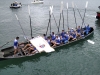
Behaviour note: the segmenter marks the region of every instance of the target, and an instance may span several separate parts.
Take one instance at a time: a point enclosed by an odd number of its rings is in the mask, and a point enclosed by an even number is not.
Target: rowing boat
[[[34,56],[38,54],[42,55],[40,54],[45,52],[39,52],[37,49],[37,52],[35,54],[25,55],[21,48],[20,49],[19,55],[18,53],[17,56],[14,57],[13,54],[14,56],[14,51],[13,46],[6,48],[1,50],[0,53],[0,60],[4,60],[9,59],[18,58],[29,57]],[[77,44],[75,42],[86,39],[87,38],[92,35],[93,35],[94,31],[94,30],[91,26],[91,30],[88,35],[86,35],[83,37],[81,38],[77,38],[79,39],[72,41],[67,42],[69,43],[59,45],[59,46],[54,47],[55,50],[60,47],[66,46],[66,48],[69,44],[73,43]],[[22,44],[24,44],[24,45],[28,43],[26,42]],[[23,47],[23,45],[20,46]]]

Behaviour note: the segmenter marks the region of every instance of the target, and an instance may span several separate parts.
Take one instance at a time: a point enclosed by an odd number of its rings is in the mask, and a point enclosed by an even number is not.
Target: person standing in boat
[[[19,46],[18,39],[19,41],[19,37],[15,37],[17,38],[14,40],[14,55],[19,51],[18,46]]]

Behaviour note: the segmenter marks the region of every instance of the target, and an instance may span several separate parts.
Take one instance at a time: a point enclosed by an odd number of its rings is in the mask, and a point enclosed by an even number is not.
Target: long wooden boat
[[[20,50],[20,54],[16,54],[18,55],[16,57],[12,56],[14,55],[14,51],[13,46],[6,48],[1,50],[0,53],[0,60],[10,59],[19,58],[26,57],[35,56],[36,54],[40,54],[40,55],[42,54],[37,51],[35,54],[26,55],[25,56],[22,50]],[[69,41],[68,43],[59,45],[59,46],[54,47],[54,49],[61,47],[66,46],[69,44],[82,40],[83,40],[90,36],[91,35],[93,35],[94,31],[94,30],[91,26],[91,30],[88,35],[85,35],[84,38],[78,38],[77,40],[73,41]],[[25,42],[24,44],[26,44]]]

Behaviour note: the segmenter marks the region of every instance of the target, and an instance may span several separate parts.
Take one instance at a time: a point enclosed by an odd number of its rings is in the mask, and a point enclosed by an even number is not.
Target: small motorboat
[[[15,2],[11,4],[10,8],[18,8],[22,7],[22,4],[16,1]]]
[[[100,5],[99,7],[98,5],[99,11],[97,11],[96,19],[100,19]]]
[[[35,0],[32,2],[30,3],[36,4],[40,4],[44,2],[40,0]]]

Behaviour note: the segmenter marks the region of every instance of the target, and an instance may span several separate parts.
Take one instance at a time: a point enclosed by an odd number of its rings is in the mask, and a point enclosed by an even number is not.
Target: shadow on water
[[[96,20],[95,23],[96,26],[100,26],[100,20]]]
[[[0,69],[4,68],[11,65],[19,65],[17,66],[22,65],[23,62],[32,61],[32,62],[36,62],[40,61],[41,57],[48,57],[53,53],[55,53],[53,52],[49,53],[42,52],[42,53],[37,54],[33,56],[30,56],[21,58],[17,58],[11,59],[0,61]],[[58,52],[63,49],[67,49],[73,46],[78,44],[82,46],[87,39],[92,39],[93,38],[93,34],[84,39],[71,43],[64,46],[59,47],[54,50],[56,51],[54,52]]]
[[[47,57],[50,55],[50,54],[42,52],[42,53],[37,54],[33,56],[24,57],[22,58],[16,58],[5,60],[0,61],[0,69],[4,68],[11,65],[21,65],[23,62],[28,61],[36,62],[40,61],[40,58],[44,56]]]

